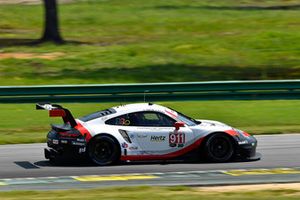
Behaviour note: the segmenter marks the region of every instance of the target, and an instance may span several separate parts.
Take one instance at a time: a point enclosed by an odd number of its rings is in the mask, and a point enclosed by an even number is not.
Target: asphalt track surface
[[[200,175],[207,178],[209,184],[211,179],[216,183],[224,183],[230,181],[231,179],[220,174],[222,170],[230,170],[241,169],[245,170],[262,169],[289,168],[296,169],[295,174],[289,174],[289,172],[279,172],[285,175],[276,178],[276,174],[267,178],[272,182],[272,176],[275,182],[279,182],[286,179],[290,182],[300,182],[300,134],[287,134],[283,135],[269,135],[255,136],[258,140],[258,146],[257,151],[262,154],[262,159],[258,161],[246,162],[216,163],[125,163],[120,165],[105,167],[95,166],[87,163],[81,164],[70,164],[62,166],[56,166],[52,165],[44,158],[43,151],[45,144],[31,144],[9,145],[0,145],[0,179],[32,178],[51,177],[61,177],[74,176],[95,175],[102,176],[107,175],[138,174],[136,173],[147,174],[161,173],[168,181],[173,177],[172,173],[180,174],[186,174],[181,177],[177,176],[177,179],[173,179],[174,183],[185,182],[185,178],[198,176],[204,172],[207,175]],[[253,180],[251,183],[260,182],[266,182],[266,177],[252,176],[243,181]],[[88,185],[94,187],[98,184],[94,185]],[[126,185],[126,182],[120,183]],[[221,182],[217,179],[222,179]],[[214,174],[210,172],[215,171]],[[238,176],[231,176],[235,178]],[[168,185],[167,181],[165,184]],[[257,181],[259,179],[262,181]]]

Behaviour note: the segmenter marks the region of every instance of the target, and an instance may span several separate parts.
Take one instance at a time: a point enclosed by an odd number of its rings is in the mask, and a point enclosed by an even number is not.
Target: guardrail
[[[0,87],[0,103],[25,103],[48,102],[126,102],[145,101],[149,102],[158,101],[174,101],[197,100],[261,100],[284,99],[300,99],[300,80],[271,80],[269,81],[224,81],[202,82],[185,82],[163,83],[126,84],[108,84],[86,85],[58,85],[36,86],[4,86]]]

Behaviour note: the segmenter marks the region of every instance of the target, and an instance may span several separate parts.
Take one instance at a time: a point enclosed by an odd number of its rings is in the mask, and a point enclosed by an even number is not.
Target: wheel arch
[[[206,143],[209,138],[216,134],[223,134],[227,136],[232,141],[234,149],[238,148],[237,147],[237,142],[234,137],[230,134],[224,131],[217,131],[213,132],[209,134],[204,137],[202,142],[201,143],[199,148],[200,148],[202,151]]]
[[[96,140],[97,140],[97,138],[101,136],[105,136],[110,138],[114,140],[114,143],[115,141],[118,145],[116,146],[118,146],[119,158],[121,157],[121,145],[119,141],[118,142],[117,138],[110,134],[106,133],[99,133],[97,134],[90,139],[88,143],[87,148],[89,148],[90,144]],[[88,153],[88,150],[87,151]]]
[[[213,132],[205,136],[198,149],[199,149],[201,157],[203,158],[207,157],[204,155],[206,154],[205,150],[205,146],[209,138],[216,134],[223,134],[229,138],[233,145],[233,157],[236,156],[236,153],[238,149],[238,145],[236,140],[235,140],[234,136],[230,134],[225,132],[226,131],[217,131]]]

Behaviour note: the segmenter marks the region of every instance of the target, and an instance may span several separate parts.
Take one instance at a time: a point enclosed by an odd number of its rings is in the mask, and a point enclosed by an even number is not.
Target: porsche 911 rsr
[[[50,117],[62,117],[64,124],[60,125],[53,125],[47,136],[47,142],[48,148],[45,149],[45,157],[51,161],[66,157],[77,157],[82,156],[90,159],[95,163],[99,165],[108,165],[123,161],[171,160],[174,159],[188,160],[190,159],[199,160],[205,159],[211,162],[226,162],[233,159],[256,160],[260,158],[260,155],[256,153],[257,140],[252,136],[245,132],[234,128],[220,122],[207,120],[196,120],[172,109],[160,105],[149,103],[138,103],[114,107],[87,115],[75,120],[70,111],[59,105],[51,104],[37,104],[35,108],[49,110]]]

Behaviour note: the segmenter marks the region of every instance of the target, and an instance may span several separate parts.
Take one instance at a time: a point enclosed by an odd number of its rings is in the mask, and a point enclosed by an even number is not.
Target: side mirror
[[[184,127],[185,125],[185,123],[183,122],[175,122],[174,126],[177,131],[178,129],[179,131],[180,127]]]

